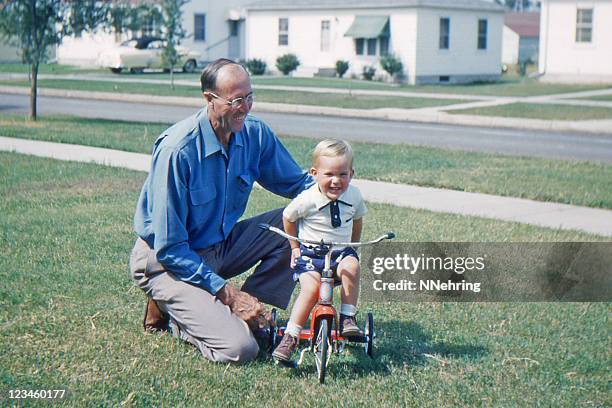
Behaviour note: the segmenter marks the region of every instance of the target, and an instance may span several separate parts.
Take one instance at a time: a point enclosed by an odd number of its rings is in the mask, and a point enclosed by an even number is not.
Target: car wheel
[[[122,68],[110,68],[111,72],[116,74],[120,74],[122,72]]]
[[[183,68],[183,72],[188,73],[192,73],[196,71],[197,65],[196,61],[192,59],[190,59],[184,64]]]

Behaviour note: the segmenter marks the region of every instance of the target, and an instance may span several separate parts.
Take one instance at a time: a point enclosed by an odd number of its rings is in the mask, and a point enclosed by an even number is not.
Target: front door
[[[228,58],[233,60],[237,60],[243,58],[242,51],[241,36],[243,21],[245,20],[228,20],[229,27],[229,31]]]

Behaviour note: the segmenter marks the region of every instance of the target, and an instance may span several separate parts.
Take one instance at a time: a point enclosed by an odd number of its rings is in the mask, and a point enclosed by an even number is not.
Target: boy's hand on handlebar
[[[301,251],[299,247],[297,248],[293,248],[291,252],[291,261],[290,266],[293,270],[295,268],[297,260],[301,255]]]
[[[270,315],[266,312],[263,304],[254,297],[245,292],[239,290],[228,284],[226,284],[217,294],[217,298],[223,303],[229,306],[230,310],[249,325],[250,329],[264,328],[270,320]]]

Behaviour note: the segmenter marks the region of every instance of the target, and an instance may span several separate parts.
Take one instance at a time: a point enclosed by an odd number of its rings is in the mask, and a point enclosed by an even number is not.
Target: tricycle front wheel
[[[314,348],[317,370],[319,383],[324,383],[326,374],[326,370],[329,354],[330,347],[329,340],[329,320],[322,320],[319,329]]]

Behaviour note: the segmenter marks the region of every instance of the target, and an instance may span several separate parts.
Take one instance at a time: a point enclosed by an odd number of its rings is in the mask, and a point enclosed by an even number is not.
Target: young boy
[[[362,228],[362,218],[367,210],[359,190],[350,184],[353,174],[353,153],[349,144],[340,140],[324,140],[315,147],[312,158],[312,167],[310,171],[316,182],[313,186],[303,192],[290,203],[283,212],[283,220],[285,232],[303,239],[332,241],[337,242],[356,242],[360,240]],[[292,249],[291,266],[295,271],[294,278],[300,282],[300,292],[294,304],[285,333],[280,343],[273,353],[275,360],[290,361],[292,352],[296,349],[301,330],[318,299],[321,275],[324,265],[324,257],[317,257],[312,249],[293,241],[289,241]],[[331,267],[342,284],[340,316],[340,330],[342,336],[355,336],[361,334],[355,319],[359,288],[359,275],[360,269],[358,255],[352,247],[333,249]]]

